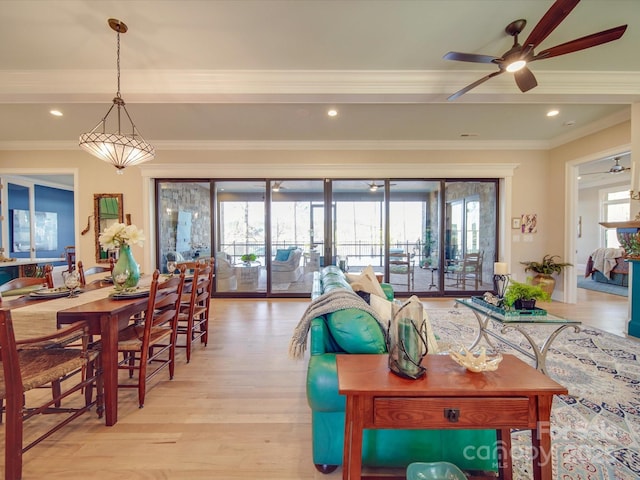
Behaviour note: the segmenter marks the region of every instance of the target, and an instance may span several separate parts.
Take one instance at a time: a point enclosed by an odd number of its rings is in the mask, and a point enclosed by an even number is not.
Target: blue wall
[[[60,257],[64,251],[64,247],[75,243],[74,218],[74,192],[40,185],[35,185],[34,191],[36,212],[52,212],[57,214],[57,248],[53,250],[38,250],[35,258]],[[28,210],[29,206],[28,188],[9,183],[8,188],[9,228],[9,239],[10,245],[5,250],[12,258],[29,258],[29,252],[13,252],[13,209]]]

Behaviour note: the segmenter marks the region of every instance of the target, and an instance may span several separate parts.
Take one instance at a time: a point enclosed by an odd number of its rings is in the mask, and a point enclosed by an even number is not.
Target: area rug
[[[579,288],[622,296],[628,296],[628,287],[618,286],[620,285],[608,284],[594,281],[590,278],[578,277],[577,286]]]
[[[584,327],[578,334],[568,329],[559,334],[548,353],[546,364],[550,377],[569,389],[569,395],[554,398],[551,421],[553,478],[565,480],[593,480],[597,479],[636,480],[640,477],[640,341],[620,337],[592,328]],[[472,312],[464,307],[452,307],[448,309],[426,309],[442,350],[458,344],[469,345],[475,339],[478,324]],[[514,431],[512,435],[514,468],[514,480],[532,479],[530,431]],[[553,327],[532,324],[526,329],[536,340],[543,340]],[[531,347],[521,334],[512,331],[505,334],[509,339],[530,351]],[[532,361],[502,343],[495,341],[494,346],[503,352],[515,354],[531,365]],[[501,326],[494,322],[494,326],[498,331]]]

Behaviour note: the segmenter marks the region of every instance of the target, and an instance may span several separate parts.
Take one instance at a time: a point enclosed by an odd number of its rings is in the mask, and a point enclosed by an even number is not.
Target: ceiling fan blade
[[[491,78],[503,73],[503,70],[499,70],[492,73],[476,81],[460,90],[448,97],[447,101],[453,101],[472,89],[485,82]]]
[[[580,0],[557,0],[555,2],[536,25],[527,38],[527,40],[522,44],[526,46],[531,45],[536,46],[540,44],[566,17],[576,6]]]
[[[558,45],[542,51],[533,57],[530,61],[549,58],[574,52],[589,48],[616,40],[620,38],[627,29],[627,25],[622,25],[607,30],[596,33]]]
[[[534,75],[529,68],[526,66],[519,70],[514,73],[514,77],[517,85],[522,92],[526,92],[537,86],[537,81]]]
[[[497,60],[499,60],[499,57],[484,55],[467,53],[455,52],[449,52],[443,56],[444,59],[449,60],[469,62],[478,63],[493,63]]]

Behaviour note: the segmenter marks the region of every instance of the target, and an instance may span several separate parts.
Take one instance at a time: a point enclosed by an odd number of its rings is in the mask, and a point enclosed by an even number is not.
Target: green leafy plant
[[[241,256],[241,261],[246,262],[251,262],[256,260],[257,258],[257,256],[253,253],[249,253]]]
[[[517,300],[532,300],[549,301],[551,300],[550,295],[539,286],[512,281],[509,285],[504,295],[503,301],[505,306],[511,308]]]
[[[531,271],[536,273],[549,275],[561,273],[564,268],[573,264],[554,260],[557,258],[561,258],[557,255],[545,255],[541,262],[532,261],[524,262],[519,262],[525,266],[525,272]]]

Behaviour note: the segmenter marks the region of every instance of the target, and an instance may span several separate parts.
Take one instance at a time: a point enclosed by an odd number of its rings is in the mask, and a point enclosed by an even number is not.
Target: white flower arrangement
[[[142,247],[145,239],[143,231],[139,229],[134,225],[126,225],[123,223],[115,223],[106,228],[99,236],[99,242],[102,248],[106,251],[110,249],[117,248],[123,245],[130,245],[134,244]]]

